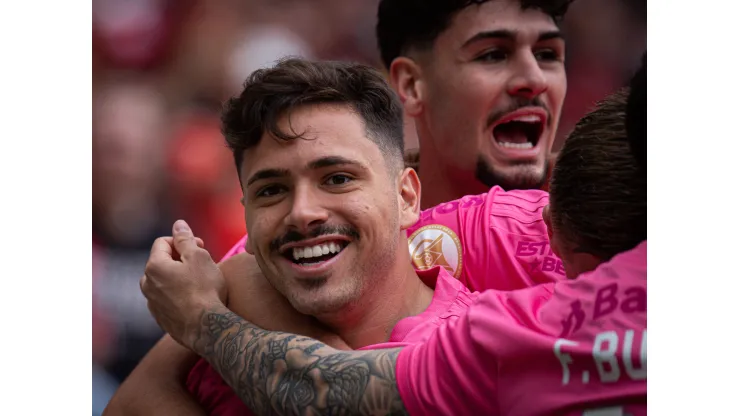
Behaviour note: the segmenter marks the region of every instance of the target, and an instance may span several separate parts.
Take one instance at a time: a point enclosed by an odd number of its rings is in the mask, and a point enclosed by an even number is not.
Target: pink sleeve
[[[246,252],[245,246],[249,235],[246,235],[238,241],[224,256],[221,260],[223,261],[238,254]]]
[[[497,388],[496,358],[492,356],[486,357],[480,362],[481,352],[476,348],[468,315],[439,328],[425,343],[412,345],[402,349],[396,362],[396,378],[400,396],[409,415],[434,415],[477,414],[494,415],[498,413],[495,397]]]
[[[409,248],[415,268],[422,270],[440,265],[473,291],[483,291],[488,289],[514,290],[564,279],[565,273],[562,263],[550,249],[546,226],[542,217],[542,211],[548,202],[548,193],[537,190],[517,190],[507,192],[496,186],[487,193],[474,196],[469,196],[423,211],[417,224],[409,230]]]
[[[413,415],[456,414],[570,414],[585,415],[613,409],[612,414],[645,415],[647,390],[646,246],[641,246],[575,280],[537,286],[526,290],[502,292],[490,291],[481,294],[465,315],[455,322],[442,325],[426,342],[401,349],[396,364],[397,385],[406,409]]]

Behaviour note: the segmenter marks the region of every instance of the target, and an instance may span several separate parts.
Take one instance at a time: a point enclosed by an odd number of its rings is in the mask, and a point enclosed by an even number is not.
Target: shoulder
[[[246,234],[223,256],[222,261],[226,260],[241,253],[246,253],[246,244],[248,237]]]

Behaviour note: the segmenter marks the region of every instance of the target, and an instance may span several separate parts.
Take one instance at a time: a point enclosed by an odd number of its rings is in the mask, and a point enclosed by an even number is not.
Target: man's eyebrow
[[[250,177],[247,182],[247,186],[249,186],[256,181],[264,179],[276,178],[281,177],[289,176],[289,171],[286,169],[264,169],[257,172]]]
[[[355,165],[363,168],[366,166],[358,161],[340,156],[327,156],[312,161],[307,164],[308,169],[314,170],[333,166],[338,165]]]
[[[540,34],[537,41],[540,42],[553,39],[562,39],[564,38],[562,32],[558,30],[554,30],[550,31],[544,32]]]
[[[481,40],[492,39],[500,39],[512,41],[515,40],[519,32],[515,30],[500,29],[502,30],[483,31],[478,33],[470,38],[463,44],[463,48]],[[552,30],[550,31],[542,32],[538,37],[537,42],[540,42],[553,39],[563,39],[562,31],[556,30]]]
[[[462,46],[464,48],[468,46],[473,43],[477,42],[481,40],[492,39],[497,39],[514,40],[518,32],[510,30],[505,30],[498,30],[486,31],[480,32],[468,39]]]

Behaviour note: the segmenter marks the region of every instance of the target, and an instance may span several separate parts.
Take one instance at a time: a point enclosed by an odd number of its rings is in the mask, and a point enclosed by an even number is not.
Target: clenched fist
[[[199,334],[201,315],[210,308],[226,304],[227,289],[223,275],[206,250],[202,248],[202,240],[195,238],[186,221],[178,220],[173,226],[173,237],[160,237],[154,242],[144,275],[140,281],[141,290],[148,301],[148,308],[160,327],[185,347],[192,349]]]

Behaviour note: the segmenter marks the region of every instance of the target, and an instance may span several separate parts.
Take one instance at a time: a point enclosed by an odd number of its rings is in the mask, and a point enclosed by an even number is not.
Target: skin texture
[[[565,47],[563,40],[557,37],[546,39],[543,35],[558,33],[557,27],[550,17],[535,9],[522,10],[517,1],[491,1],[478,6],[467,7],[454,16],[449,27],[438,36],[430,50],[413,50],[391,62],[390,79],[403,102],[406,113],[415,120],[420,146],[420,169],[425,192],[421,206],[426,207],[467,195],[485,192],[495,184],[510,189],[538,188],[544,184],[546,177],[546,165],[555,136],[567,87],[564,65]],[[492,138],[492,120],[530,103],[549,112],[549,120],[541,137],[537,154],[525,157],[515,156],[498,146]],[[484,38],[467,43],[477,35],[501,30],[511,31],[514,37]]]

